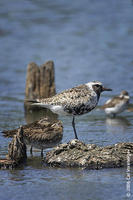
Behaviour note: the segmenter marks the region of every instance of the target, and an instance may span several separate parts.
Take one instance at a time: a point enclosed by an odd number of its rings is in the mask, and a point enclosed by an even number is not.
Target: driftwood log
[[[16,134],[15,136],[14,134],[13,140],[9,143],[8,148],[8,158],[12,160],[14,160],[19,163],[19,162],[23,162],[27,157],[26,152],[26,146],[24,142],[23,131],[22,125],[18,130]]]
[[[17,132],[17,133],[13,138],[11,142],[9,143],[8,148],[8,154],[6,159],[0,159],[0,168],[5,169],[12,168],[16,167],[21,164],[25,161],[27,157],[26,150],[26,146],[24,142],[23,135],[23,129],[24,128],[20,127]]]
[[[75,139],[66,144],[61,144],[46,154],[45,161],[45,163],[51,166],[62,167],[77,167],[89,169],[94,169],[111,168],[122,167],[127,165],[127,156],[130,156],[130,165],[132,165],[133,163],[133,143],[121,143],[110,146],[101,147],[97,146],[94,144],[85,144],[82,142],[78,140]]]
[[[36,63],[33,62],[28,64],[27,71],[26,85],[25,92],[25,98],[28,99],[45,98],[50,97],[54,95],[55,95],[55,80],[54,69],[54,65],[53,61],[49,61],[39,67]]]

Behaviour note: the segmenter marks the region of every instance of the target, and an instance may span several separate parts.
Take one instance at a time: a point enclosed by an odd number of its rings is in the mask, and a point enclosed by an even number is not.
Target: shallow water
[[[53,60],[55,64],[56,88],[57,92],[73,86],[93,80],[103,81],[105,85],[112,88],[114,92],[107,92],[102,95],[98,105],[101,105],[110,97],[119,93],[124,89],[130,93],[132,103],[133,86],[132,88],[133,75],[132,71],[133,65],[133,58],[132,54],[133,50],[133,2],[130,0],[105,0],[82,0],[65,1],[61,0],[50,1],[46,0],[43,1],[27,0],[18,1],[1,0],[0,3],[0,106],[0,157],[4,157],[7,153],[7,147],[10,140],[2,136],[2,130],[15,128],[22,124],[38,119],[41,116],[46,116],[45,110],[27,114],[25,113],[23,104],[27,64],[32,61],[40,65],[48,60]],[[127,195],[127,189],[126,168],[120,169],[104,169],[99,171],[93,170],[88,171],[76,169],[68,169],[48,168],[42,165],[39,151],[35,151],[32,158],[28,152],[28,158],[27,165],[14,171],[0,170],[0,200],[13,199],[13,200],[22,199],[49,199],[83,199],[87,200],[92,199],[133,199]],[[107,118],[102,111],[97,109],[91,113],[77,118],[76,123],[79,139],[87,143],[95,143],[102,146],[126,141],[133,142],[133,113],[125,112],[115,119]],[[71,118],[65,117],[59,117],[63,122],[64,127],[63,142],[67,142],[74,137],[71,125]],[[132,196],[133,179],[133,170],[131,167],[130,194]]]

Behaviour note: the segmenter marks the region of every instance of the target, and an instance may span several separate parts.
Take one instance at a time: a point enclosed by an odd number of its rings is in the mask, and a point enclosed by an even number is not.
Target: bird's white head
[[[95,91],[99,96],[101,92],[106,91],[111,91],[113,90],[109,88],[105,88],[101,82],[97,81],[91,81],[93,82],[89,82],[85,84],[90,88],[88,89]]]

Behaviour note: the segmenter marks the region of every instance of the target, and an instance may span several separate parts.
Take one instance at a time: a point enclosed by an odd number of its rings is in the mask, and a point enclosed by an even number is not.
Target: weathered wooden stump
[[[46,154],[45,163],[51,166],[62,167],[77,167],[89,169],[95,169],[110,168],[123,167],[127,165],[127,156],[130,156],[130,165],[133,165],[133,143],[120,143],[113,145],[102,147],[100,147],[94,144],[85,144],[82,142],[78,140],[75,139],[66,144],[61,144]]]
[[[22,125],[18,130],[16,134],[15,136],[14,134],[13,140],[9,143],[8,148],[8,158],[12,160],[15,160],[17,162],[23,162],[27,157],[26,150],[26,146],[24,142],[23,131]]]
[[[16,167],[25,161],[27,157],[26,150],[26,146],[24,142],[23,135],[23,129],[21,126],[20,129],[19,128],[17,133],[13,138],[13,140],[9,143],[8,148],[8,154],[6,159],[0,159],[0,168],[5,169],[13,168]]]
[[[45,98],[50,97],[54,95],[55,95],[55,80],[54,69],[54,65],[53,61],[49,61],[39,67],[36,63],[29,63],[27,70],[26,86],[25,93],[25,98],[28,99]]]

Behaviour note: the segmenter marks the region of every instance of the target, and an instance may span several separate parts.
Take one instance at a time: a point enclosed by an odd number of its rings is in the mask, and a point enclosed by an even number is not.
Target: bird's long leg
[[[74,132],[75,135],[75,139],[78,139],[75,126],[75,117],[73,115],[72,125]]]
[[[43,147],[41,150],[41,156],[43,159]]]
[[[33,155],[32,152],[32,146],[31,144],[30,153],[32,155]]]
[[[115,112],[114,114],[113,112],[113,118],[117,117],[116,116]]]

